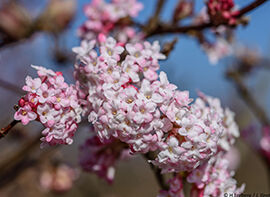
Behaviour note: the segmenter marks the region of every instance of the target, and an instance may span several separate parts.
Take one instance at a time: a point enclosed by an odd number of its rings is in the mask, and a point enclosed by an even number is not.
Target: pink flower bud
[[[22,98],[21,98],[18,103],[19,106],[22,107],[25,105],[25,100]]]

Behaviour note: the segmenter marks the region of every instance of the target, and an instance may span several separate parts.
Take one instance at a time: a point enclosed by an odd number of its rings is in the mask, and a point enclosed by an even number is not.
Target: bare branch
[[[245,7],[241,9],[238,15],[238,17],[240,17],[249,12],[253,10],[261,5],[266,2],[268,1],[266,0],[257,0],[253,2]]]
[[[229,25],[224,23],[214,24],[210,22],[209,23],[205,23],[196,25],[180,26],[177,26],[170,24],[159,23],[156,27],[155,29],[147,29],[151,31],[146,31],[146,37],[150,37],[150,36],[166,34],[171,33],[185,33],[193,31],[200,31],[208,28],[215,27],[222,25]],[[266,2],[268,1],[266,0],[255,0],[254,2],[239,10],[239,14],[236,16],[239,18],[243,16],[245,14],[253,10],[261,5]]]
[[[9,132],[19,121],[17,120],[13,120],[9,125],[1,129],[0,134],[0,139],[6,136]]]

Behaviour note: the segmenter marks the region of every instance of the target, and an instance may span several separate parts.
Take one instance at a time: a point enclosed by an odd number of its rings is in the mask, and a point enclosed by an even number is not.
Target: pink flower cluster
[[[176,105],[172,105],[171,107],[174,111],[173,115],[166,114],[167,116],[173,123],[175,125],[170,132],[163,145],[156,159],[153,163],[161,168],[163,172],[168,172],[191,171],[213,156],[219,151],[228,151],[233,144],[234,144],[235,138],[239,136],[239,131],[234,119],[234,114],[229,109],[223,110],[218,99],[214,98],[208,97],[200,93],[198,98],[188,109],[180,108]]]
[[[112,183],[114,179],[115,173],[115,166],[116,162],[125,152],[125,146],[123,143],[116,139],[112,138],[105,140],[101,141],[97,136],[94,136],[90,138],[80,147],[80,164],[85,171],[92,172],[96,173],[99,177],[104,178],[108,183]]]
[[[193,190],[197,190],[197,192],[192,191],[192,193],[196,193],[201,195],[195,195],[204,197],[211,196],[215,197],[222,196],[226,193],[229,195],[240,195],[244,190],[245,186],[244,184],[238,189],[236,184],[237,184],[236,180],[232,178],[234,172],[228,170],[229,163],[225,158],[224,160],[224,155],[221,153],[214,157],[213,157],[207,162],[191,172],[187,177],[187,181],[194,184]]]
[[[123,47],[112,38],[104,38],[100,40],[99,55],[95,48],[95,41],[89,42],[83,41],[81,46],[73,49],[77,54],[78,63],[75,66],[75,76],[84,114],[88,114],[88,120],[92,123],[99,138],[103,141],[112,137],[119,139],[129,145],[132,152],[145,153],[149,151],[158,151],[158,156],[153,163],[161,168],[165,172],[171,172],[188,171],[192,170],[216,154],[220,150],[227,150],[234,143],[234,138],[238,136],[238,129],[233,119],[233,114],[228,110],[223,110],[218,99],[207,97],[200,93],[200,97],[192,104],[187,91],[179,91],[175,85],[169,82],[165,73],[161,72],[158,79],[157,71],[159,68],[158,60],[166,57],[160,53],[160,47],[157,41],[152,44],[148,42],[132,44],[127,44]]]
[[[43,144],[55,145],[56,144],[70,144],[73,142],[72,138],[77,128],[77,124],[81,121],[81,114],[82,110],[78,102],[77,91],[73,85],[69,85],[65,83],[61,72],[56,72],[37,66],[31,66],[37,70],[39,77],[34,79],[28,76],[26,78],[26,84],[22,89],[28,93],[24,97],[19,100],[19,108],[13,119],[21,121],[24,126],[30,122],[28,121],[36,120],[42,123],[46,127],[41,133],[46,136],[40,139],[44,142]]]
[[[88,40],[97,38],[100,33],[107,35],[111,33],[116,39],[124,43],[128,40],[136,39],[140,39],[142,36],[142,34],[137,34],[134,28],[129,26],[130,22],[128,18],[137,16],[139,11],[143,8],[143,5],[135,0],[113,0],[109,3],[103,0],[93,0],[91,3],[85,6],[84,11],[88,19],[80,28],[78,32],[80,37]]]
[[[234,4],[234,0],[208,0],[207,5],[208,13],[211,21],[215,24],[227,23],[231,25],[235,25],[236,23],[236,18],[239,13],[239,11],[233,9],[235,5]]]

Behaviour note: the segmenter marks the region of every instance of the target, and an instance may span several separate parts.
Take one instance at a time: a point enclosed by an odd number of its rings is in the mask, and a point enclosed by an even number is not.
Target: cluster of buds
[[[157,71],[159,68],[158,60],[166,58],[160,51],[160,47],[157,41],[152,44],[148,42],[132,44],[129,43],[123,46],[110,37],[101,36],[97,45],[100,49],[98,53],[95,47],[95,41],[83,41],[81,46],[73,49],[77,54],[77,62],[75,66],[75,77],[77,81],[76,87],[78,88],[84,115],[88,115],[88,120],[93,124],[95,132],[100,139],[102,141],[112,138],[116,138],[129,145],[131,153],[146,153],[150,151],[157,151],[158,155],[152,163],[161,168],[163,172],[172,172],[191,171],[219,152],[219,151],[228,150],[234,142],[234,138],[239,135],[237,126],[234,121],[234,114],[227,109],[225,111],[220,105],[219,100],[204,95],[200,92],[199,98],[193,104],[189,96],[188,91],[179,91],[175,85],[169,82],[165,73],[161,72],[158,79]]]
[[[238,10],[234,10],[234,0],[208,0],[207,5],[208,12],[210,19],[211,22],[215,25],[225,24],[234,25],[236,24],[236,17],[238,16],[239,12]]]
[[[26,78],[26,84],[22,89],[28,93],[24,97],[19,100],[19,108],[13,119],[21,121],[24,126],[30,122],[28,121],[36,120],[42,123],[46,128],[41,132],[45,137],[41,138],[43,145],[47,144],[51,145],[60,144],[70,144],[73,142],[72,138],[77,128],[77,124],[81,121],[81,114],[82,110],[78,102],[77,92],[74,86],[65,83],[61,72],[57,72],[36,66],[31,66],[37,70],[39,77],[34,79],[28,76]]]
[[[139,11],[143,8],[143,5],[135,0],[112,0],[111,2],[107,2],[103,0],[93,0],[90,4],[86,5],[84,9],[85,14],[88,19],[79,29],[78,33],[81,38],[89,40],[94,39],[101,33],[107,35],[111,35],[120,41],[125,43],[129,40],[135,40],[139,39],[144,35],[136,33],[135,29],[130,26],[131,21],[130,18],[137,16]]]

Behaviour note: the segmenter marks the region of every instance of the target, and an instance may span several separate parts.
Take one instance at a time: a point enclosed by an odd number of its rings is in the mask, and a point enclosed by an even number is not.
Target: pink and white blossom
[[[46,127],[41,133],[46,137],[42,137],[43,145],[70,144],[73,142],[72,138],[77,128],[77,124],[81,121],[81,116],[82,110],[78,102],[77,91],[72,85],[70,86],[65,82],[61,72],[53,72],[52,70],[48,70],[42,67],[33,66],[33,68],[37,69],[39,77],[34,79],[27,77],[26,80],[26,84],[23,88],[27,93],[19,102],[20,107],[13,117],[17,120],[20,120],[24,125],[28,124],[31,120],[36,120],[42,123]]]

